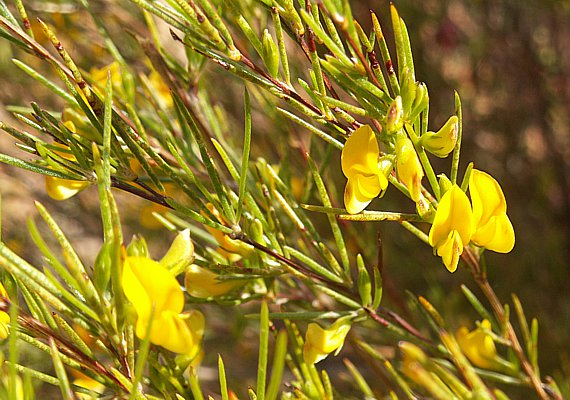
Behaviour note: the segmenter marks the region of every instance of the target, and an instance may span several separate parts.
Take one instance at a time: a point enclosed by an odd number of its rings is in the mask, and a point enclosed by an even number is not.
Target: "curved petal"
[[[343,173],[347,178],[351,178],[355,173],[374,174],[378,172],[378,167],[379,147],[375,136],[370,126],[365,125],[355,130],[346,141],[341,154],[341,165]]]
[[[507,209],[506,201],[502,190],[499,184],[495,179],[485,172],[473,169],[470,178],[469,189],[473,205],[474,222],[477,226],[486,224],[492,216],[494,216],[506,213]]]
[[[356,214],[362,211],[369,205],[373,198],[366,197],[361,194],[358,189],[357,182],[355,182],[355,179],[349,179],[346,185],[344,193],[344,202],[346,210],[350,214]]]
[[[177,314],[182,311],[184,304],[182,289],[172,274],[157,262],[145,257],[127,257],[124,263],[122,281],[123,289],[127,298],[133,305],[140,319],[149,320],[152,311],[154,318],[158,318],[166,310],[171,311]]]
[[[65,200],[73,196],[90,185],[90,182],[86,181],[64,179],[50,176],[46,176],[45,178],[47,194],[54,200]]]
[[[473,215],[469,200],[464,192],[457,185],[453,185],[442,197],[439,203],[433,223],[429,233],[429,244],[437,249],[442,243],[448,239],[450,232],[454,230],[458,232],[462,242],[465,246],[470,241],[473,233]]]
[[[10,316],[6,312],[0,311],[0,341],[5,339],[8,337],[9,333],[8,325],[10,321]]]
[[[460,236],[456,230],[451,231],[448,236],[448,237],[437,249],[437,254],[441,257],[443,262],[447,269],[451,272],[455,272],[461,255],[463,251],[464,245],[462,241]]]
[[[220,296],[225,294],[235,289],[240,286],[244,285],[245,281],[243,280],[228,280],[224,281],[218,279],[218,274],[194,264],[192,264],[186,269],[185,280],[185,286],[188,293],[192,296],[198,298],[206,298]]]
[[[351,180],[355,180],[355,187],[357,194],[358,198],[368,198],[373,199],[379,195],[382,189],[379,177],[378,175],[365,176],[360,174],[356,174]]]
[[[163,266],[174,273],[181,272],[194,260],[194,246],[191,238],[189,229],[185,229],[176,236],[167,252],[159,262]]]
[[[396,153],[397,155],[396,166],[398,177],[403,184],[409,189],[411,199],[416,202],[419,201],[421,192],[421,181],[424,174],[423,169],[412,142],[407,137],[401,137],[397,139],[396,148]]]
[[[198,344],[192,334],[191,329],[184,318],[179,314],[172,313],[171,311],[165,311],[161,317],[155,321],[152,328],[150,338],[151,343],[161,346],[168,350],[176,353],[185,354],[195,353],[195,349]]]
[[[345,323],[331,325],[328,329],[324,329],[315,323],[310,323],[307,329],[303,351],[305,363],[312,364],[319,362],[329,354],[336,350],[340,350],[349,331],[351,326]]]
[[[478,228],[472,238],[473,242],[479,246],[484,247],[490,250],[501,253],[508,253],[513,249],[515,242],[515,236],[513,227],[507,215],[502,213],[501,215],[492,217],[486,225]]]
[[[492,368],[496,367],[497,363],[496,361],[497,357],[496,347],[492,338],[485,330],[490,328],[490,324],[488,320],[483,320],[481,326],[470,332],[467,328],[461,327],[456,334],[457,341],[462,351],[474,365],[483,368]]]

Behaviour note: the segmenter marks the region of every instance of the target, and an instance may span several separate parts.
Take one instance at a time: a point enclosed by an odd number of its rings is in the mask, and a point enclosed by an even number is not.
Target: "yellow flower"
[[[46,176],[45,181],[47,194],[54,200],[65,200],[72,197],[76,194],[89,186],[91,182],[65,179],[56,177]]]
[[[419,201],[421,194],[421,181],[424,175],[423,169],[413,145],[409,138],[400,135],[396,142],[396,164],[398,179],[408,188],[411,199],[415,202]]]
[[[73,180],[66,179],[49,176],[45,176],[46,193],[54,200],[65,200],[73,196],[82,190],[86,188],[91,184],[89,181]],[[77,161],[75,157],[69,150],[69,146],[55,142],[52,145],[62,150],[53,150],[56,154],[65,159],[73,162]],[[76,132],[75,126],[72,121],[67,121],[63,123],[68,129],[74,133]]]
[[[479,246],[484,247],[490,250],[502,253],[507,253],[511,251],[515,243],[515,236],[513,227],[506,213],[507,207],[505,198],[502,189],[496,180],[485,172],[474,169],[471,174],[469,188],[472,200],[475,230],[472,241]]]
[[[458,120],[457,116],[451,116],[439,131],[435,132],[428,132],[420,137],[420,143],[425,149],[427,151],[441,158],[447,157],[449,154],[455,147],[458,137]]]
[[[469,242],[473,233],[473,215],[469,201],[466,195],[455,183],[442,197],[438,206],[434,220],[429,233],[429,243],[433,247],[435,252],[441,257],[446,268],[451,272],[455,271],[464,248]]]
[[[166,84],[160,75],[154,70],[150,74],[148,78],[152,89],[154,89],[156,96],[160,100],[161,104],[164,108],[173,108],[173,100],[171,94],[170,88]]]
[[[73,384],[97,393],[102,394],[105,389],[105,385],[98,381],[76,370],[71,370],[71,374],[75,377]],[[76,392],[76,397],[80,400],[90,400],[95,398],[84,393]]]
[[[500,365],[497,361],[498,359],[496,348],[492,336],[486,331],[491,329],[491,323],[485,319],[481,323],[476,329],[470,332],[466,327],[460,327],[456,333],[457,341],[462,351],[472,364],[480,368],[495,369]]]
[[[182,289],[173,275],[164,267],[157,262],[145,257],[127,257],[124,263],[122,281],[123,289],[126,297],[133,305],[137,314],[137,319],[135,331],[137,336],[142,339],[146,336],[148,325],[151,324],[149,339],[151,343],[161,346],[173,352],[185,354],[198,354],[204,327],[204,316],[198,311],[181,314],[184,306],[184,299]]]
[[[102,97],[105,92],[106,84],[107,82],[108,72],[110,69],[110,76],[113,88],[113,93],[115,93],[118,97],[122,97],[124,93],[123,86],[123,77],[120,62],[115,61],[110,64],[106,66],[99,68],[91,68],[90,72],[91,78],[94,84],[95,91]]]
[[[188,293],[192,296],[198,298],[205,298],[221,296],[243,285],[246,282],[242,280],[222,280],[218,279],[219,275],[209,270],[193,264],[186,269],[185,280],[185,286]]]
[[[214,238],[220,247],[218,252],[232,262],[238,261],[242,257],[247,258],[253,254],[254,250],[253,246],[235,239],[232,239],[222,232],[212,227],[206,226],[206,228]],[[209,202],[206,206],[221,225],[228,225],[217,209]]]
[[[7,338],[9,334],[9,330],[8,325],[10,321],[10,317],[9,314],[3,311],[0,311],[0,340],[3,340]],[[1,300],[7,301],[8,299],[8,295],[4,287],[0,281],[0,296]]]
[[[386,177],[379,163],[379,147],[375,136],[370,126],[366,125],[359,128],[349,137],[344,146],[341,156],[341,163],[343,174],[349,179],[345,188],[344,199],[345,206],[349,214],[355,214],[360,212],[365,209],[372,200],[379,195],[382,190],[386,189],[388,182]]]
[[[344,343],[345,338],[350,329],[351,325],[342,320],[338,320],[327,329],[321,328],[317,323],[310,323],[307,329],[303,351],[304,360],[308,364],[314,364],[326,358],[330,353],[335,352],[335,356],[340,351]]]

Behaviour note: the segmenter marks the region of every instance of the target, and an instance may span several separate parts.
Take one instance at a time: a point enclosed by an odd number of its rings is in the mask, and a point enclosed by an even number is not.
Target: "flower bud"
[[[401,80],[401,84],[400,93],[402,100],[402,108],[405,116],[409,115],[416,96],[417,86],[412,72],[408,68],[404,68],[403,72],[403,76]]]
[[[397,96],[388,109],[386,116],[385,128],[388,135],[394,134],[398,132],[402,129],[404,116],[403,113],[402,98],[399,96]]]
[[[420,364],[424,364],[427,362],[428,358],[421,348],[409,342],[402,341],[397,344],[404,356],[405,360],[419,362]]]
[[[263,58],[270,75],[274,78],[278,77],[277,76],[279,65],[279,52],[275,43],[271,35],[266,28],[263,33],[262,41],[264,56]]]
[[[409,191],[411,199],[415,202],[419,201],[421,194],[421,181],[424,175],[423,169],[413,145],[411,141],[406,137],[402,135],[396,140],[396,162],[397,174],[400,181],[406,186]]]
[[[481,368],[490,369],[497,369],[498,365],[497,358],[498,357],[495,345],[491,335],[488,333],[491,329],[491,323],[485,318],[475,330],[470,331],[465,327],[460,327],[456,334],[456,338],[461,350],[474,365]]]
[[[187,266],[191,264],[194,259],[194,246],[190,236],[190,229],[185,229],[178,234],[172,243],[168,251],[160,261],[160,264],[167,268],[175,275],[183,271]]]
[[[420,195],[420,199],[416,202],[416,209],[418,214],[422,219],[422,220],[430,222],[433,221],[434,215],[435,215],[435,211],[433,207],[429,201],[424,197]]]
[[[442,173],[443,174],[438,175],[439,181],[440,193],[442,197],[452,186],[452,184],[450,180],[446,175]]]
[[[408,121],[414,121],[422,111],[424,111],[427,106],[429,102],[429,97],[427,87],[424,83],[417,83],[415,98],[411,108],[411,110],[407,117]]]
[[[358,286],[359,294],[361,299],[362,305],[367,306],[372,303],[372,288],[370,276],[365,266],[361,255],[359,253],[357,256],[358,280]]]
[[[143,236],[139,235],[134,235],[131,241],[127,247],[127,255],[130,257],[149,257],[149,253],[148,248],[146,241]]]
[[[185,278],[185,286],[188,293],[189,294],[194,297],[203,299],[220,296],[230,292],[246,282],[243,280],[219,280],[219,275],[207,269],[197,266],[199,265],[192,264],[186,269]]]
[[[420,143],[425,149],[425,150],[438,157],[443,158],[453,151],[457,142],[458,134],[458,120],[457,116],[451,116],[439,131],[435,132],[428,132],[420,137]]]

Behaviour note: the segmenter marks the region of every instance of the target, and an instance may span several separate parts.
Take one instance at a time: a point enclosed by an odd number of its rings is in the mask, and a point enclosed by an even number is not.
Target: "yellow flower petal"
[[[46,189],[47,193],[52,199],[57,200],[65,200],[73,196],[90,185],[90,182],[86,181],[71,180],[54,177],[50,176],[45,176]]]
[[[429,243],[443,260],[444,264],[451,273],[456,270],[459,257],[463,251],[463,247],[468,244],[473,233],[473,217],[470,203],[466,195],[457,185],[453,185],[442,197],[438,206],[434,220],[429,233]]]
[[[88,376],[80,372],[75,370],[71,370],[72,375],[77,377],[73,382],[73,384],[100,394],[104,392],[105,388],[103,384]],[[80,400],[91,400],[95,398],[85,393],[76,392],[75,395]]]
[[[441,158],[447,157],[453,150],[456,144],[458,136],[458,116],[451,116],[438,132],[428,132],[420,137],[420,143],[427,151]]]
[[[157,262],[145,257],[127,257],[124,263],[122,282],[124,293],[128,300],[133,304],[138,316],[136,328],[136,333],[139,338],[144,338],[151,314],[153,315],[153,319],[161,319],[166,311],[177,314],[182,311],[184,304],[183,294],[179,284],[171,273]],[[153,324],[153,329],[157,328]]]
[[[473,204],[473,208],[474,220],[477,225],[487,223],[492,216],[506,213],[507,209],[506,202],[503,192],[499,184],[495,179],[485,172],[473,169],[471,175],[469,188]]]
[[[149,81],[152,87],[155,91],[158,98],[161,102],[163,107],[167,108],[171,108],[173,105],[173,100],[171,94],[170,89],[165,83],[160,75],[154,69],[149,76]]]
[[[379,147],[375,136],[370,126],[364,125],[352,133],[345,143],[341,156],[341,165],[343,173],[347,178],[351,178],[354,174],[361,173],[368,175],[377,174],[378,168]]]
[[[186,269],[185,282],[185,286],[188,293],[192,296],[198,298],[205,298],[221,296],[243,285],[246,282],[242,280],[231,280],[223,281],[218,279],[219,275],[211,271],[193,264]]]
[[[449,233],[448,237],[437,249],[437,255],[441,256],[443,262],[447,269],[451,272],[455,272],[461,255],[463,251],[464,245],[462,241],[460,236],[456,230],[454,230]]]
[[[194,259],[194,246],[190,236],[190,229],[186,229],[178,233],[178,234],[172,243],[168,251],[160,261],[160,264],[176,275],[184,270]]]
[[[497,359],[498,359],[496,348],[492,336],[485,331],[491,329],[491,323],[487,320],[483,320],[480,326],[471,332],[465,327],[461,327],[456,334],[457,341],[462,351],[471,362],[474,365],[481,368],[492,369],[496,369],[498,365]]]
[[[346,210],[350,214],[355,214],[360,212],[366,208],[373,198],[368,197],[362,195],[358,188],[354,179],[349,179],[346,185],[344,193],[344,202]]]
[[[474,169],[471,174],[469,188],[472,200],[475,230],[472,239],[475,244],[493,251],[504,253],[510,252],[514,246],[515,242],[515,237],[514,230],[511,223],[506,214],[507,208],[506,201],[502,190],[499,184],[495,179],[485,172]]]
[[[378,175],[365,176],[360,174],[358,174],[353,177],[354,178],[348,179],[354,181],[355,185],[355,189],[357,197],[362,198],[368,198],[373,199],[379,195],[382,189],[382,186]]]
[[[182,354],[193,356],[197,355],[199,351],[204,329],[204,316],[198,311],[194,311],[190,313],[176,314],[169,312],[164,312],[161,319],[154,322],[150,339],[152,343],[159,345],[170,351]]]
[[[8,298],[8,295],[6,290],[5,289],[5,288],[1,282],[0,283],[0,297],[7,298]]]
[[[459,234],[463,243],[466,244],[470,241],[473,231],[473,216],[470,203],[466,195],[457,185],[453,185],[442,197],[438,206],[434,220],[429,233],[429,243],[434,247],[439,247],[443,241],[447,240],[450,232],[456,230]]]
[[[415,202],[419,201],[421,193],[421,181],[424,175],[423,169],[412,142],[407,137],[399,137],[396,143],[396,168],[398,177],[403,184],[408,188],[411,199]]]
[[[0,311],[0,340],[4,340],[8,337],[9,333],[8,325],[10,321],[10,315],[3,311]]]
[[[309,364],[314,364],[322,360],[334,351],[340,351],[344,343],[344,341],[350,329],[350,324],[342,323],[338,321],[327,329],[324,329],[315,323],[311,323],[308,325],[303,352],[305,362]]]
[[[9,314],[3,311],[0,311],[0,340],[4,340],[8,337],[9,333],[8,325],[10,321],[10,317]],[[3,299],[8,299],[8,295],[4,287],[0,281],[0,297],[5,298]]]

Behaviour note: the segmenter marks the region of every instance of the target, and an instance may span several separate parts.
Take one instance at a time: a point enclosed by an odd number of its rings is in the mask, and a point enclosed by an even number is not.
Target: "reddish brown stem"
[[[550,398],[545,391],[539,376],[537,376],[531,364],[528,360],[524,352],[512,325],[506,318],[505,309],[487,279],[486,275],[480,267],[479,258],[474,254],[473,250],[467,247],[463,253],[462,257],[471,269],[472,275],[490,304],[494,313],[499,320],[506,328],[507,336],[511,343],[512,348],[521,364],[524,371],[530,380],[533,387],[536,392],[541,399],[546,400]]]

